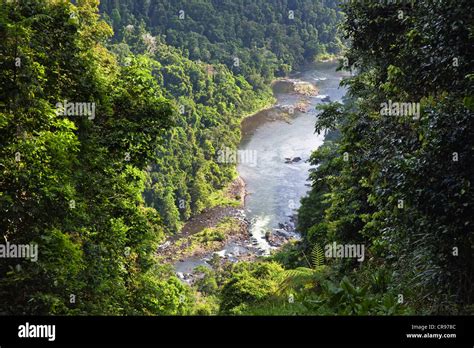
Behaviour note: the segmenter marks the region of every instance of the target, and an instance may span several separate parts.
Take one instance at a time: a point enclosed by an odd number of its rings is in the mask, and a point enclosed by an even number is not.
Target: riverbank
[[[308,97],[315,96],[319,94],[319,89],[313,84],[309,82],[298,79],[290,78],[278,78],[272,83],[272,87],[278,91],[287,93],[291,93],[302,96]]]
[[[188,220],[179,233],[166,239],[167,240],[158,247],[157,256],[160,263],[173,264],[177,262],[183,262],[187,259],[199,259],[205,256],[221,250],[225,245],[234,244],[243,248],[250,237],[249,227],[250,223],[245,217],[244,207],[247,194],[245,181],[238,175],[223,191],[214,193],[215,197],[221,195],[220,199],[211,199],[211,201],[221,203],[214,206],[213,204]],[[241,116],[241,126],[249,119],[263,112],[273,110],[277,105],[277,100],[273,95],[271,100],[258,110]],[[276,119],[282,119],[285,117],[280,114]],[[259,250],[254,250],[254,254],[259,254]]]
[[[210,253],[219,251],[226,243],[244,241],[248,236],[249,223],[246,219],[243,209],[246,195],[245,182],[239,177],[233,180],[222,193],[226,199],[235,204],[220,205],[206,209],[186,222],[180,233],[167,239],[165,242],[158,247],[158,257],[161,262],[168,263],[173,263],[185,260],[187,258],[198,258]]]
[[[188,221],[179,235],[170,238],[157,250],[162,263],[172,264],[177,275],[184,281],[191,284],[195,280],[194,268],[198,266],[210,267],[219,263],[253,260],[270,254],[287,243],[300,238],[295,228],[296,224],[295,218],[301,197],[305,196],[308,190],[307,183],[310,167],[308,160],[312,151],[322,144],[323,138],[314,135],[315,106],[328,100],[339,100],[343,94],[337,90],[343,74],[335,72],[335,63],[322,63],[297,73],[288,78],[291,81],[303,81],[297,85],[314,86],[318,93],[307,95],[295,93],[293,89],[280,90],[273,88],[276,103],[246,117],[241,119],[242,138],[238,149],[258,154],[258,160],[251,163],[243,162],[238,164],[237,169],[240,177],[226,188],[225,198],[220,194],[212,194],[213,205]]]
[[[279,77],[274,79],[270,82],[270,86],[272,89],[273,95],[270,101],[268,102],[256,111],[251,112],[242,116],[240,121],[243,121],[265,111],[269,111],[279,106],[277,102],[277,98],[275,96],[275,92],[278,92],[278,88],[276,88],[276,85],[280,84],[289,90],[287,92],[303,97],[311,97],[315,96],[319,94],[319,88],[314,84],[294,78],[288,77]],[[308,103],[307,99],[302,99],[295,105],[294,109],[303,112],[308,112],[307,107]],[[332,62],[332,60],[327,60],[326,62]],[[294,113],[290,109],[290,114]],[[296,72],[292,73],[295,74]]]

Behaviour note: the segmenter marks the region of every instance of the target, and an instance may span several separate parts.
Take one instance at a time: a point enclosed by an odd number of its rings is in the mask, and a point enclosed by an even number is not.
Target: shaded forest
[[[336,0],[221,1],[205,0],[169,1],[53,0],[0,1],[0,231],[3,244],[38,245],[38,261],[6,257],[0,260],[0,314],[120,315],[348,315],[473,314],[474,244],[473,237],[474,119],[472,42],[474,33],[473,4],[470,0],[401,2],[357,1],[339,6]],[[298,211],[297,228],[303,239],[285,245],[270,256],[247,262],[228,263],[212,262],[212,268],[199,267],[199,279],[191,286],[178,279],[172,266],[157,261],[157,247],[171,236],[179,234],[186,221],[213,206],[231,204],[222,192],[238,175],[235,164],[218,162],[217,152],[225,148],[236,150],[241,138],[242,119],[274,103],[271,82],[317,60],[339,59],[341,69],[352,72],[342,83],[347,89],[345,100],[320,106],[314,132],[325,132],[325,143],[311,155],[310,189]],[[363,245],[365,260],[327,257],[327,245]]]

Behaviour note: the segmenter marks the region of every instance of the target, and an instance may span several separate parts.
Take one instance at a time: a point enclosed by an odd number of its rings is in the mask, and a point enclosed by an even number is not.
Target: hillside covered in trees
[[[0,314],[121,315],[358,315],[425,314],[473,314],[474,262],[472,163],[474,148],[472,39],[474,34],[472,1],[354,2],[340,6],[339,1],[283,0],[148,0],[0,1],[0,245]],[[297,227],[302,239],[250,261],[226,262],[213,257],[210,267],[198,267],[196,281],[188,285],[176,276],[174,268],[157,257],[161,246],[179,236],[186,221],[215,206],[236,204],[223,193],[237,177],[236,163],[219,162],[217,153],[224,149],[237,150],[241,139],[241,120],[275,103],[270,83],[318,60],[335,59],[352,75],[341,82],[348,90],[343,101],[320,106],[314,131],[326,133],[324,144],[311,154],[310,190],[298,210]],[[366,254],[362,258],[327,257],[328,244],[363,246]],[[37,246],[36,257],[5,256],[12,245]],[[219,228],[201,231],[199,244],[224,238]]]
[[[415,3],[389,4],[373,2],[353,2],[343,7],[347,17],[343,26],[345,34],[351,45],[341,62],[341,69],[353,70],[356,74],[343,82],[349,89],[344,103],[334,103],[322,106],[315,127],[316,132],[326,132],[326,142],[312,154],[311,191],[302,201],[298,216],[298,229],[303,235],[302,241],[288,246],[266,262],[241,264],[230,269],[222,288],[220,309],[224,313],[253,314],[348,315],[413,314],[473,314],[474,245],[473,220],[474,137],[473,70],[472,41],[474,32],[473,5],[470,1],[419,1]],[[331,257],[327,247],[335,244],[339,246],[365,246],[364,258]]]
[[[269,83],[277,76],[284,76],[292,69],[312,61],[319,56],[338,53],[343,48],[335,27],[342,15],[336,8],[326,7],[311,1],[236,1],[122,1],[118,2],[105,0],[99,4],[104,18],[115,30],[110,48],[124,63],[131,53],[146,55],[161,65],[157,70],[163,89],[169,98],[175,99],[179,104],[181,112],[177,125],[165,136],[166,142],[157,149],[160,160],[151,167],[149,184],[146,191],[147,202],[158,209],[171,232],[177,232],[189,217],[222,200],[211,193],[224,188],[236,175],[234,165],[215,163],[219,151],[225,149],[236,150],[240,140],[240,124],[242,117],[272,104],[273,100]]]
[[[127,39],[130,28],[147,28],[151,35],[164,37],[167,44],[182,48],[185,56],[192,60],[227,65],[234,73],[243,75],[255,88],[265,89],[274,75],[284,75],[296,67],[321,55],[338,54],[343,46],[337,32],[337,24],[342,20],[342,14],[337,8],[335,0],[319,1],[295,0],[277,0],[273,1],[259,0],[250,1],[242,0],[221,0],[137,1],[129,0],[125,1],[103,0],[100,9],[107,14],[103,17],[114,27],[116,41],[120,42]]]
[[[247,34],[229,32],[226,20],[219,25],[206,21],[207,30],[226,37],[211,40],[200,58],[175,41],[165,41],[173,32],[160,32],[146,8],[134,8],[134,2],[102,3],[103,13],[99,13],[99,1],[83,0],[74,4],[60,1],[2,1],[0,14],[1,62],[2,66],[1,83],[1,229],[6,245],[37,245],[40,255],[37,262],[15,258],[2,259],[0,267],[1,312],[5,314],[183,314],[194,312],[192,291],[178,280],[169,266],[157,263],[154,255],[158,244],[167,234],[176,233],[190,216],[222,201],[219,192],[236,176],[234,164],[216,163],[216,151],[224,146],[235,150],[240,138],[240,119],[274,101],[267,83],[277,74],[287,73],[291,67],[306,60],[283,43],[269,47],[271,39],[257,40],[252,47],[240,41]],[[169,1],[149,7],[163,18],[170,16],[177,3]],[[324,45],[333,43],[327,52],[337,52],[334,25],[328,25]],[[225,41],[235,46],[233,54],[240,53],[242,59],[228,61],[224,53],[230,47],[216,48]],[[207,7],[199,1],[189,1],[183,9],[203,14]],[[296,19],[291,36],[312,27],[309,20]],[[226,11],[237,21],[242,20],[240,8],[228,3]],[[204,38],[202,30],[193,28],[194,36],[183,30],[175,30],[176,36]],[[329,23],[334,23],[335,14],[318,7]],[[317,53],[298,41],[308,58]],[[279,4],[284,17],[291,15],[285,4]],[[206,57],[212,51],[215,57]],[[115,33],[106,21],[113,25]]]

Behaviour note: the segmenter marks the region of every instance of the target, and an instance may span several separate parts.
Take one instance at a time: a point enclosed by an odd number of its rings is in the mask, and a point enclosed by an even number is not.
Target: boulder
[[[330,102],[331,100],[329,96],[327,96],[323,98],[320,100],[323,102]]]

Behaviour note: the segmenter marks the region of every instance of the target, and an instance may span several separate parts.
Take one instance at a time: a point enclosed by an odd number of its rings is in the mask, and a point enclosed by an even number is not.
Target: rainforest
[[[471,0],[368,1],[308,0],[0,0],[0,250],[19,250],[0,253],[0,315],[217,316],[249,316],[474,315],[474,62],[473,58],[474,4]]]

